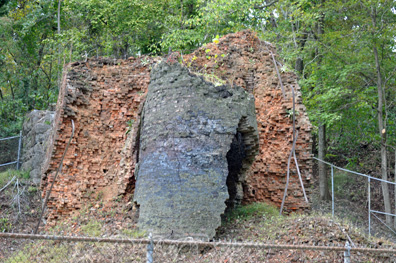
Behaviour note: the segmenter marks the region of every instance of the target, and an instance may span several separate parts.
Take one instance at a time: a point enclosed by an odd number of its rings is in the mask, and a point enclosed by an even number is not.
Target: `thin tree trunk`
[[[326,168],[326,164],[319,162],[319,178],[320,200],[330,200],[331,198],[329,191],[327,176]],[[326,155],[326,129],[325,125],[322,120],[319,125],[318,136],[318,155],[319,159],[324,160]],[[322,13],[319,19],[318,24],[318,38],[320,39],[324,33],[324,20],[326,14]],[[322,56],[318,46],[317,50],[318,58],[318,67],[320,68],[322,60]],[[317,83],[322,86],[322,81],[320,75]],[[321,1],[323,4],[323,0]]]
[[[58,4],[57,15],[57,31],[59,35],[61,31],[60,22],[60,16],[61,4],[61,0],[58,0]]]
[[[396,149],[396,147],[395,150],[395,157],[394,172],[394,180],[396,184]],[[395,215],[396,213],[396,185],[395,186],[394,192],[395,206]],[[394,229],[396,229],[396,217],[394,217]]]
[[[184,13],[183,6],[183,0],[180,1],[181,11],[180,24],[180,28],[183,29],[184,27],[183,23],[184,21],[184,17],[183,19],[184,14],[183,11]]]
[[[386,142],[386,128],[383,119],[383,106],[384,94],[382,86],[382,80],[380,64],[378,53],[376,45],[376,41],[373,44],[373,51],[375,59],[376,66],[377,80],[378,104],[377,112],[379,135],[380,133],[381,139],[380,149],[381,155],[381,177],[384,181],[388,179],[387,172],[387,165]],[[391,214],[391,204],[390,200],[389,187],[387,183],[381,181],[382,190],[384,201],[385,212]],[[372,10],[372,14],[373,30],[377,29],[376,28],[376,17],[377,15],[376,10],[373,6]],[[386,214],[386,222],[390,227],[392,224],[392,217]],[[373,33],[372,33],[374,38],[374,31]]]
[[[386,130],[384,126],[383,117],[383,94],[380,74],[379,69],[378,59],[378,55],[376,47],[374,47],[374,53],[376,58],[377,70],[379,76],[377,80],[378,100],[378,125],[379,131],[381,138],[380,153],[381,151],[381,176],[383,180],[388,180],[387,171],[387,166],[386,141]],[[387,213],[391,213],[391,208],[388,183],[382,182],[381,183],[384,201],[385,211]],[[391,216],[386,215],[386,220],[387,224],[391,225],[391,220],[392,222]]]
[[[60,58],[61,50],[61,45],[59,42],[58,47],[58,75],[57,73],[58,81],[58,87],[60,87],[61,75],[61,70],[63,69],[59,69],[59,65],[61,64],[61,56]],[[58,0],[57,20],[57,32],[59,36],[61,32],[60,16],[61,6],[61,0]]]
[[[319,162],[318,166],[319,170],[319,179],[320,199],[323,200],[330,200],[330,196],[331,197],[329,192],[326,168],[326,164]],[[319,159],[323,160],[325,159],[326,151],[326,136],[325,125],[321,124],[319,127],[318,136],[318,155]]]
[[[12,85],[10,81],[10,86],[9,84],[10,88],[13,101],[14,99],[15,101],[15,97],[13,85]]]

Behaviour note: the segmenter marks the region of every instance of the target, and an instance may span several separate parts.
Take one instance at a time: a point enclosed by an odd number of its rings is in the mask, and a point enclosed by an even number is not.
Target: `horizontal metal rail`
[[[18,163],[18,161],[13,161],[15,162],[4,163],[6,164],[0,164],[0,167],[13,164]]]
[[[377,219],[385,226],[392,232],[396,235],[396,232],[384,222],[377,216],[376,217],[375,213],[373,213],[373,216]],[[371,209],[370,213],[370,215],[372,211]],[[370,231],[371,233],[371,230]]]
[[[6,138],[1,138],[0,141],[9,140],[10,139],[19,138],[20,136],[19,134],[18,136],[14,136]]]
[[[40,235],[30,234],[0,233],[0,238],[20,239],[41,240],[53,240],[69,242],[88,242],[111,243],[145,244],[152,242],[159,245],[196,245],[201,246],[224,247],[239,247],[263,249],[295,250],[310,250],[333,251],[345,252],[346,248],[342,246],[325,246],[303,245],[274,244],[254,243],[228,242],[216,242],[194,241],[163,240],[137,239],[100,238],[88,237],[76,237]],[[356,248],[350,248],[351,253],[352,252],[388,253],[396,254],[396,249],[379,249],[358,247]]]
[[[384,212],[374,210],[370,210],[370,212],[375,213],[386,215],[393,216],[394,216],[395,218],[396,214],[392,214]]]
[[[327,164],[336,168],[340,170],[362,176],[375,180],[387,183],[394,185],[396,185],[396,182],[393,182],[389,181],[374,177],[364,174],[353,171],[339,167],[327,162],[322,160],[315,157],[311,157],[314,159],[323,163]]]

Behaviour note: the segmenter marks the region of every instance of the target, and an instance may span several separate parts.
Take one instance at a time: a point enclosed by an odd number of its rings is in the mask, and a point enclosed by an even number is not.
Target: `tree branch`
[[[268,3],[266,3],[262,5],[257,5],[257,3],[254,7],[254,9],[263,9],[271,6],[278,2],[280,0],[274,0]]]

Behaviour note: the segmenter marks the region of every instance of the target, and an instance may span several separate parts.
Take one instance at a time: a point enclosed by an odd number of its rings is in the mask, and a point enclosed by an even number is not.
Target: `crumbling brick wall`
[[[230,34],[222,38],[216,43],[210,43],[190,54],[183,56],[185,62],[193,71],[203,73],[209,76],[216,76],[229,83],[238,85],[253,93],[255,98],[256,112],[260,141],[260,151],[256,158],[256,160],[247,172],[244,187],[244,203],[264,201],[280,206],[282,201],[286,178],[288,156],[291,150],[293,138],[292,113],[292,85],[295,89],[296,111],[296,128],[299,132],[296,144],[296,154],[305,187],[309,186],[312,173],[311,148],[312,148],[311,127],[305,107],[302,103],[300,88],[297,82],[297,77],[293,72],[281,72],[281,65],[277,60],[276,50],[270,43],[259,40],[253,31],[243,31],[234,34]],[[292,211],[308,208],[309,206],[304,200],[295,165],[291,162],[291,175],[287,198],[285,204],[287,210]],[[275,66],[276,60],[279,69],[280,79]],[[282,85],[285,92],[286,99],[283,98]]]
[[[139,116],[149,81],[150,65],[155,59],[142,57],[125,60],[99,59],[73,63],[65,68],[65,73],[59,95],[56,112],[54,133],[51,138],[51,146],[47,153],[44,175],[41,184],[44,196],[58,168],[63,153],[72,131],[71,120],[75,122],[75,134],[64,160],[63,165],[50,196],[47,206],[50,220],[70,213],[81,208],[83,204],[95,199],[99,193],[107,202],[127,191],[133,191],[134,181],[133,172],[135,163],[134,158],[136,154],[135,141],[139,120]]]
[[[99,193],[107,205],[111,205],[111,200],[121,195],[134,192],[134,172],[139,144],[139,135],[140,113],[149,82],[150,65],[160,60],[148,57],[139,57],[126,60],[96,59],[71,64],[66,68],[59,94],[54,132],[52,135],[41,184],[44,196],[54,176],[71,133],[71,120],[74,120],[76,131],[53,189],[47,206],[49,211],[49,222],[79,209],[87,202],[94,202]],[[291,86],[295,86],[297,107],[296,126],[299,132],[296,149],[298,161],[305,185],[309,186],[312,172],[311,151],[311,126],[302,101],[296,76],[292,73],[280,73],[285,92],[286,100],[282,96],[281,84],[276,71],[271,53],[276,57],[275,50],[271,45],[259,40],[250,30],[224,36],[216,43],[209,44],[188,55],[183,56],[183,63],[193,71],[215,79],[220,78],[232,85],[236,84],[254,94],[259,135],[260,151],[251,167],[245,167],[244,202],[265,201],[280,205],[282,199],[285,183],[288,157],[292,143],[292,122],[290,115],[292,105]],[[304,200],[294,164],[292,167],[288,195],[285,206],[288,211],[304,209],[308,207]],[[168,60],[174,59],[172,55]]]

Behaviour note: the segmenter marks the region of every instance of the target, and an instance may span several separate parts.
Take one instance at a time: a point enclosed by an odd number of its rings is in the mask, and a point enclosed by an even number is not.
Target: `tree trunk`
[[[297,57],[295,65],[295,69],[300,75],[301,77],[303,70],[304,65],[303,63],[303,59],[301,57]]]
[[[319,162],[319,178],[320,200],[330,200],[331,198],[329,191],[328,184],[326,169],[326,164]],[[319,159],[324,160],[326,155],[326,129],[323,119],[319,125],[318,136],[318,155]],[[318,24],[318,38],[320,39],[324,32],[324,20],[326,14],[322,13],[319,19]],[[318,67],[321,67],[322,57],[318,46],[317,50],[318,58]],[[322,81],[320,75],[317,83],[322,86]],[[323,4],[323,0],[321,1]]]
[[[61,32],[60,16],[61,6],[61,0],[58,0],[57,18],[57,32],[59,36]],[[61,63],[61,45],[59,42],[58,47],[58,67]],[[58,75],[57,73],[58,83],[58,88],[60,88],[61,76],[62,67],[61,69],[58,68]]]
[[[327,176],[326,169],[326,164],[319,162],[318,166],[319,170],[319,179],[320,199],[323,200],[330,200],[331,197],[329,192]],[[318,155],[319,159],[323,160],[325,159],[326,151],[326,138],[325,125],[321,124],[319,127],[318,136]]]
[[[183,7],[183,0],[180,0],[181,13],[180,20],[180,28],[182,29],[184,28],[183,24],[184,20],[183,15],[184,17],[183,10],[184,12]]]
[[[296,60],[295,65],[295,70],[299,73],[301,78],[304,78],[304,76],[302,76],[304,68],[304,61],[303,61],[301,53],[303,52],[305,45],[305,44],[307,40],[308,33],[306,32],[304,32],[302,40],[298,41],[298,46],[299,54]]]
[[[387,165],[386,142],[386,128],[383,119],[383,112],[384,94],[382,86],[382,80],[380,64],[378,53],[375,40],[374,40],[373,47],[373,51],[375,59],[376,66],[377,80],[378,104],[377,112],[379,135],[380,133],[381,139],[380,149],[381,155],[381,178],[384,180],[388,180],[387,171]],[[381,182],[382,190],[384,201],[385,212],[391,214],[391,206],[389,190],[388,184],[384,182]],[[376,30],[376,17],[377,15],[376,10],[373,6],[372,10],[372,14],[373,29]],[[392,224],[392,217],[386,214],[386,222],[390,227]],[[372,32],[374,39],[374,32]]]
[[[396,147],[395,150],[395,157],[394,172],[394,180],[396,184],[396,149]],[[396,213],[396,185],[395,186],[394,192],[395,206],[395,215]],[[396,229],[396,217],[394,217],[394,229]]]

